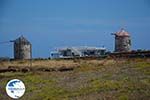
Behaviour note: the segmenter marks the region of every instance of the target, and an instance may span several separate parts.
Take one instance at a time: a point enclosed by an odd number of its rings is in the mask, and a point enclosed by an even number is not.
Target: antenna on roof
[[[121,30],[125,30],[122,26]]]
[[[121,31],[125,31],[125,28],[122,27],[120,31],[123,32]]]

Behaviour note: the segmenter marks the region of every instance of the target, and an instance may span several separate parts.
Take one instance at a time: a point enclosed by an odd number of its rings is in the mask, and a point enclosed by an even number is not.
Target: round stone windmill
[[[130,34],[127,32],[122,28],[119,32],[114,33],[111,35],[115,35],[115,52],[127,52],[131,50],[131,41]]]
[[[31,48],[32,50],[32,45],[31,44],[25,37],[21,36],[12,42],[14,42],[14,59],[31,59],[32,57],[32,53],[31,55],[32,51]]]

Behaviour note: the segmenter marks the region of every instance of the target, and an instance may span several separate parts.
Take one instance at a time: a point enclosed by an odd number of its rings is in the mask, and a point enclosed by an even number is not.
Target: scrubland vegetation
[[[5,91],[5,87],[8,81],[15,78],[19,79],[23,81],[26,87],[26,91],[23,97],[20,98],[20,100],[149,100],[150,96],[150,59],[142,59],[138,58],[130,59],[123,59],[113,59],[91,60],[78,60],[80,59],[74,60],[42,60],[32,61],[32,66],[30,66],[30,61],[18,61],[4,62],[0,62],[0,69],[7,68],[10,66],[15,67],[22,67],[43,68],[41,67],[48,68],[73,67],[74,69],[70,71],[54,71],[50,72],[38,71],[31,71],[23,73],[24,72],[4,72],[0,73],[0,100],[12,100],[7,95]]]

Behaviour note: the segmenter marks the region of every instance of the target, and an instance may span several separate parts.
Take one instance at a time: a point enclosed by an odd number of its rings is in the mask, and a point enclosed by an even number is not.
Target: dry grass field
[[[19,72],[21,71],[15,72],[0,72],[0,100],[12,100],[7,95],[5,91],[5,87],[8,81],[15,78],[19,79],[23,81],[26,87],[26,91],[24,95],[19,100],[149,100],[150,96],[150,59],[145,59],[135,58],[133,59],[113,59],[91,60],[78,60],[80,59],[74,60],[32,60],[32,66],[30,66],[30,61],[12,61],[0,62],[0,69],[9,68],[10,66],[20,68],[31,67],[32,69],[41,68],[59,68],[63,67],[68,68],[72,66],[73,70],[67,71],[56,71],[58,70],[47,72],[49,71],[39,71]]]
[[[31,61],[32,63],[32,67],[35,67],[33,68],[38,67],[49,67],[50,68],[55,67],[59,67],[66,66],[64,67],[72,66],[76,66],[76,63],[77,65],[79,64],[74,62],[73,60],[67,60],[69,61],[63,60],[31,60],[33,61],[28,60],[24,60],[22,61],[8,61],[0,62],[0,68],[8,68],[9,66],[20,67],[30,67]]]

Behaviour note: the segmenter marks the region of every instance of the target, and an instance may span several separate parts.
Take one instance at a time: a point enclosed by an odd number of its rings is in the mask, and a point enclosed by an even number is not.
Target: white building
[[[55,51],[51,52],[51,56],[49,56],[53,59],[54,58],[66,58],[81,57],[94,57],[92,56],[97,57],[104,55],[106,51],[106,48],[102,47],[98,48],[99,47],[90,47],[84,46],[82,47],[72,47],[60,48]]]

